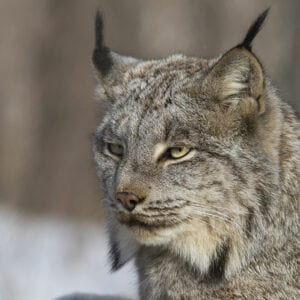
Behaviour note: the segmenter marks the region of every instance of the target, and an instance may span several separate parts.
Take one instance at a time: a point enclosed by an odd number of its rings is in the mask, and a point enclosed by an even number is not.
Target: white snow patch
[[[137,299],[137,286],[136,275],[132,263],[128,264],[118,272],[111,274],[109,270],[107,239],[103,227],[99,225],[66,221],[61,218],[32,218],[0,207],[0,300],[31,300],[52,299],[59,296],[77,291],[95,293],[102,295],[117,295]]]

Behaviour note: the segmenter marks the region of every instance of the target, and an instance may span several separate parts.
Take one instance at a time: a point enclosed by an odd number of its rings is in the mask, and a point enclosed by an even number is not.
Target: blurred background
[[[89,136],[95,129],[103,114],[103,106],[94,100],[94,83],[90,59],[94,42],[93,22],[96,9],[100,9],[104,14],[106,44],[116,52],[141,58],[158,58],[173,53],[182,53],[195,56],[214,57],[234,46],[241,41],[252,21],[267,7],[271,5],[271,12],[265,26],[254,43],[254,50],[263,63],[267,73],[274,81],[284,99],[300,112],[300,87],[298,80],[300,73],[300,18],[300,1],[294,0],[279,1],[255,0],[215,0],[150,0],[90,1],[68,0],[1,0],[0,7],[0,239],[0,299],[51,299],[60,294],[80,290],[109,294],[120,294],[136,297],[135,276],[131,266],[114,275],[108,274],[104,228],[102,224],[101,191],[94,172]]]

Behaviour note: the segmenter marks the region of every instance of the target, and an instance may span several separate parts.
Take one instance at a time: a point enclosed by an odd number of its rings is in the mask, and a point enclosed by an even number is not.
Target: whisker
[[[235,227],[238,231],[238,232],[242,232],[244,233],[245,231],[249,232],[244,228],[242,228],[242,227],[227,216],[224,214],[220,213],[217,211],[207,210],[209,209],[205,208],[202,207],[203,210],[194,212],[193,213],[199,216],[208,217],[210,217],[221,220]],[[200,207],[198,206],[193,206],[198,208]]]

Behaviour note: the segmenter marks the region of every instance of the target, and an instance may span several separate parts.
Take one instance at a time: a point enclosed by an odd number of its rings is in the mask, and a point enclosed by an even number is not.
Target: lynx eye
[[[111,143],[107,143],[107,148],[110,153],[116,156],[121,157],[123,154],[123,146],[119,144]]]
[[[178,159],[183,157],[189,153],[190,151],[190,149],[186,147],[174,147],[169,149],[169,153],[170,157],[174,159]]]

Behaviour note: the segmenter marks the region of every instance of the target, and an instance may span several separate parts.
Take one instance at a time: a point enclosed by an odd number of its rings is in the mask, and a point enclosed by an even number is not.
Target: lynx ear
[[[96,15],[95,24],[95,47],[92,58],[93,64],[95,68],[95,74],[100,84],[97,90],[101,97],[102,98],[114,99],[116,95],[117,86],[122,82],[123,76],[126,71],[139,62],[140,61],[136,59],[131,57],[122,56],[116,53],[112,52],[109,48],[104,45],[103,32],[103,20],[102,16],[98,10]]]
[[[244,113],[252,113],[256,112],[261,113],[264,111],[263,95],[264,85],[264,77],[262,67],[254,55],[244,48],[234,48],[223,55],[217,63],[213,67],[204,79],[202,88],[207,92],[222,105],[235,109],[239,107]]]
[[[259,31],[267,15],[268,9],[259,16],[249,29],[245,38],[242,43],[225,53],[212,67],[204,79],[202,88],[216,99],[222,104],[234,109],[239,107],[243,114],[263,113],[264,111],[263,90],[264,92],[264,73],[261,64],[251,50],[251,45],[254,38]]]
[[[139,244],[128,229],[120,224],[113,218],[109,219],[107,223],[109,236],[109,241],[110,251],[109,251],[111,263],[111,271],[115,271],[119,269],[129,261],[132,259],[139,249]]]

